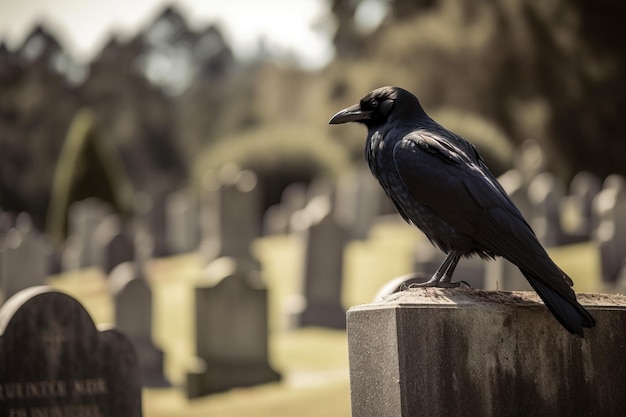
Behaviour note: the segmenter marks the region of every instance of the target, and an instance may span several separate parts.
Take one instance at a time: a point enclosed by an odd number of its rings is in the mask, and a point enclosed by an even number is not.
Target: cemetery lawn
[[[198,255],[190,254],[156,260],[149,264],[146,271],[153,293],[154,318],[152,331],[155,344],[165,352],[165,372],[174,387],[161,389],[153,388],[143,389],[144,417],[194,416],[221,415],[232,417],[243,416],[350,416],[350,403],[347,338],[344,331],[315,328],[288,330],[289,320],[285,312],[297,304],[298,274],[302,267],[302,243],[292,236],[275,236],[257,240],[253,249],[263,266],[263,277],[269,290],[270,365],[283,376],[280,382],[248,388],[241,388],[192,400],[187,399],[184,390],[185,373],[194,355],[193,283],[200,274],[202,264]],[[393,216],[374,225],[367,240],[350,242],[345,251],[343,294],[343,302],[346,307],[370,302],[381,286],[391,279],[413,271],[413,250],[424,236]],[[51,277],[50,284],[77,298],[86,308],[97,324],[113,322],[113,307],[104,275],[95,268]],[[554,260],[575,279],[577,291],[600,291],[598,249],[590,243],[548,250]]]

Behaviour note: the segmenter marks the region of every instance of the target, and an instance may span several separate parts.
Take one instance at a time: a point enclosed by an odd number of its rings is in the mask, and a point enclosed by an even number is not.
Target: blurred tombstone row
[[[152,336],[152,298],[150,286],[143,274],[145,260],[152,257],[197,251],[207,269],[195,284],[196,342],[196,360],[187,373],[187,395],[191,398],[232,388],[279,380],[280,376],[270,365],[268,359],[267,291],[261,279],[262,270],[250,244],[263,233],[290,234],[302,243],[303,259],[301,273],[295,277],[299,287],[298,301],[289,312],[291,325],[345,328],[345,313],[342,298],[345,247],[353,239],[368,239],[370,225],[390,210],[384,194],[366,171],[358,171],[335,184],[322,180],[313,181],[309,186],[295,184],[285,189],[280,203],[261,216],[261,190],[255,173],[230,165],[205,178],[202,195],[198,196],[186,187],[165,195],[137,194],[135,204],[136,214],[130,219],[123,219],[104,203],[94,199],[75,202],[69,211],[68,232],[63,264],[66,269],[98,267],[106,274],[114,303],[116,325],[127,336],[137,353],[141,378],[145,386],[165,386],[169,384],[163,372],[164,353],[154,344]],[[626,254],[626,179],[612,175],[603,182],[591,174],[582,172],[575,176],[568,191],[552,174],[531,163],[529,167],[517,167],[501,176],[502,182],[547,247],[595,240],[599,247],[604,280],[614,284],[624,272],[623,265]],[[6,299],[24,288],[43,284],[51,271],[53,247],[32,225],[26,214],[12,215],[0,212],[0,273],[3,293]],[[529,288],[517,268],[502,259],[489,263],[477,259],[461,261],[456,275],[474,287],[507,290]],[[416,248],[415,270],[426,276],[437,268],[444,256],[427,243]]]

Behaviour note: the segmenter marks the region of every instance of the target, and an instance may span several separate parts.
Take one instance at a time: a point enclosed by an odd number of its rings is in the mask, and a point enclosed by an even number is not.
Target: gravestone
[[[14,214],[10,212],[2,211],[0,209],[0,237],[7,233],[10,229],[14,227]]]
[[[131,262],[125,262],[116,266],[109,276],[109,285],[113,295],[115,323],[118,329],[126,335],[135,347],[139,361],[139,365],[144,386],[153,387],[161,387],[170,385],[163,373],[163,363],[164,353],[154,345],[152,338],[152,293],[148,284],[135,264]]]
[[[607,179],[603,185],[603,189],[595,198],[593,204],[593,208],[595,220],[597,227],[594,233],[594,239],[599,245],[602,275],[604,282],[614,283],[617,279],[624,260],[626,257],[626,181],[622,182],[617,176],[612,178],[607,185]]]
[[[236,166],[229,164],[221,168],[216,177],[207,182],[207,205],[214,208],[207,214],[214,217],[210,219],[204,219],[203,222],[210,223],[203,240],[203,258],[207,262],[219,257],[225,256],[248,261],[252,260],[251,243],[261,235],[261,196],[256,174],[249,170],[241,170]]]
[[[263,215],[262,234],[264,236],[269,236],[273,235],[286,234],[288,230],[289,219],[290,215],[286,208],[280,204],[275,204],[267,208],[267,209]]]
[[[105,249],[108,244],[114,235],[118,233],[122,230],[122,225],[120,217],[115,213],[111,213],[102,219],[102,220],[97,226],[93,234],[94,258],[94,266],[101,268],[105,272],[107,273],[111,271],[106,271],[105,262]]]
[[[263,235],[286,234],[289,232],[290,219],[293,213],[303,208],[306,203],[306,186],[302,183],[291,183],[283,190],[280,203],[272,206],[267,209],[263,218]]]
[[[198,205],[190,190],[183,188],[172,193],[166,197],[165,205],[166,217],[166,234],[169,253],[174,254],[188,253],[196,250],[200,242],[199,211]]]
[[[305,250],[302,280],[303,311],[298,312],[295,320],[298,326],[318,326],[336,328],[345,328],[345,312],[341,301],[342,287],[344,250],[349,237],[349,232],[343,224],[338,223],[334,217],[331,200],[328,195],[319,195],[310,201],[300,214],[300,220],[294,223],[301,227],[300,234],[305,243]]]
[[[63,416],[100,417],[141,416],[141,387],[136,356],[132,345],[122,333],[112,328],[97,328],[88,313],[78,301],[68,295],[43,286],[26,289],[15,295],[0,308],[0,417]]]
[[[536,176],[545,171],[547,167],[547,159],[545,154],[539,143],[532,139],[527,139],[515,150],[513,163],[515,168],[521,173],[524,185],[528,186]]]
[[[570,184],[569,195],[565,196],[560,203],[561,221],[567,244],[572,243],[583,242],[591,240],[591,235],[594,228],[592,212],[592,203],[594,198],[601,191],[601,183],[600,178],[591,172],[581,171],[575,175]]]
[[[49,265],[52,253],[52,247],[45,237],[34,230],[28,231],[22,226],[23,233],[14,228],[8,231],[0,245],[0,281],[2,285],[2,290],[5,300],[23,289],[33,286],[44,284],[49,272]]]
[[[119,231],[108,237],[109,238],[103,245],[102,265],[103,271],[108,275],[114,268],[123,263],[135,261],[135,243],[133,238],[128,235],[125,231]]]
[[[110,205],[94,197],[91,197],[86,199],[72,203],[69,210],[68,227],[69,235],[72,239],[74,245],[73,250],[79,251],[76,256],[78,263],[77,265],[69,265],[69,269],[83,268],[97,266],[101,253],[101,247],[98,246],[95,238],[95,234],[98,227],[113,210]]]
[[[251,386],[280,380],[280,375],[272,369],[268,361],[268,310],[267,289],[263,286],[255,263],[248,263],[232,258],[218,258],[209,264],[201,281],[195,289],[196,303],[196,366],[187,373],[187,397],[193,398],[234,388]]]
[[[386,197],[383,190],[367,168],[362,168],[354,170],[340,178],[335,194],[336,202],[336,212],[337,218],[349,228],[351,239],[365,239],[373,222],[378,215],[382,214],[382,204]]]
[[[134,220],[134,229],[136,236],[140,236],[143,242],[142,246],[138,245],[136,249],[149,249],[152,251],[144,254],[142,250],[138,250],[137,257],[142,260],[146,260],[155,257],[161,257],[169,255],[167,247],[166,235],[165,204],[165,196],[161,193],[153,195],[145,191],[140,191],[134,197],[133,204],[135,217]]]
[[[528,219],[531,226],[540,242],[545,246],[559,246],[562,242],[562,235],[560,212],[560,203],[565,194],[565,191],[563,186],[554,175],[548,172],[543,172],[535,177],[530,184],[528,188],[529,201],[531,202],[533,212],[532,217]]]

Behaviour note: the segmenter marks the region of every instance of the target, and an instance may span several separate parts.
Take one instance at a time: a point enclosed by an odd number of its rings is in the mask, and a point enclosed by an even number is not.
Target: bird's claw
[[[470,284],[465,281],[449,282],[451,281],[440,281],[431,279],[431,280],[425,282],[419,283],[413,283],[408,286],[408,288],[417,288],[421,287],[423,288],[427,287],[438,288],[459,288],[462,284],[468,288],[471,288]]]

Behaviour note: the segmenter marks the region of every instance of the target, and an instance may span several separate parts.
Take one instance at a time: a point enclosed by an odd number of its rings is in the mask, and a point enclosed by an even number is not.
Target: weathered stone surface
[[[626,409],[626,362],[618,359],[626,356],[626,297],[600,294],[578,294],[579,301],[596,317],[597,326],[587,331],[583,340],[566,332],[531,292],[497,292],[466,289],[410,289],[391,295],[381,302],[354,307],[348,311],[347,319],[353,416],[467,416],[622,415]]]

